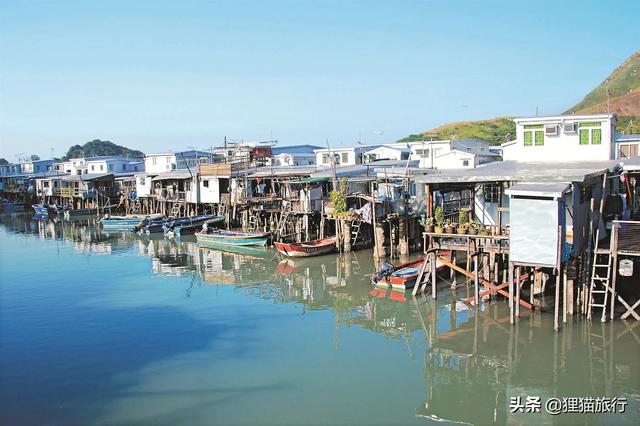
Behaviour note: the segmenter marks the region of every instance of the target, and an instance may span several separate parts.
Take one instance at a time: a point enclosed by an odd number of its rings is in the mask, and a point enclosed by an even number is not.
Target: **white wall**
[[[407,159],[407,155],[412,155],[409,153],[401,151],[403,150],[394,149],[390,147],[379,147],[366,152],[364,156],[368,162],[373,161],[386,159],[391,160],[400,160]],[[406,147],[399,143],[400,147]],[[375,156],[375,159],[372,159],[371,156]]]
[[[176,159],[175,154],[168,154],[164,155],[152,155],[145,157],[144,161],[145,171],[149,173],[161,173],[169,171],[175,169],[176,165]]]
[[[151,180],[153,176],[139,175],[135,175],[136,181],[136,189],[137,197],[147,197],[151,196],[153,185]]]
[[[200,179],[200,203],[220,203],[220,193],[219,180],[217,177],[209,176],[202,176]],[[208,182],[208,186],[209,187],[205,186],[205,182]]]
[[[503,147],[503,160],[530,161],[556,161],[560,162],[573,161],[600,161],[613,159],[613,146],[612,141],[614,134],[614,123],[609,115],[588,116],[539,117],[528,119],[516,119],[516,143]],[[524,140],[525,126],[532,125],[555,125],[559,126],[558,136],[544,136],[544,145],[535,147],[535,139],[532,146],[524,146]],[[586,122],[600,122],[601,136],[601,145],[580,145],[580,123]],[[562,128],[562,122],[573,122],[578,123],[578,131],[574,133],[565,133]],[[544,128],[536,129],[544,132]],[[594,127],[585,127],[586,130]]]
[[[447,153],[434,158],[433,164],[434,168],[441,169],[449,169],[470,168],[474,168],[476,164],[476,159],[474,155],[469,153],[454,150]]]
[[[316,165],[321,166],[330,167],[332,163],[323,163],[323,156],[331,153],[337,156],[336,165],[341,166],[353,165],[360,164],[359,158],[356,154],[356,148],[343,148],[341,149],[336,149],[328,150],[324,149],[315,151],[316,160]]]

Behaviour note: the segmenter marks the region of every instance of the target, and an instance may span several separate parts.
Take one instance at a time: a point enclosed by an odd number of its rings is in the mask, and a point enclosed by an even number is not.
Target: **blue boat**
[[[202,215],[198,216],[186,217],[176,219],[170,222],[166,222],[163,228],[165,236],[171,237],[192,234],[202,229],[205,224],[208,226],[223,222],[225,218],[224,216],[209,215]]]
[[[195,234],[198,244],[207,247],[215,248],[215,247],[223,245],[240,246],[265,246],[271,234],[267,232],[247,232],[235,231],[211,230],[207,232],[196,232]]]
[[[106,230],[119,231],[132,231],[138,226],[146,219],[150,219],[156,217],[161,217],[160,215],[152,216],[129,215],[121,216],[115,216],[107,215],[100,220],[99,224],[102,228]]]
[[[34,211],[34,215],[38,217],[39,218],[48,218],[50,211],[50,207],[43,204],[33,204],[32,207]]]

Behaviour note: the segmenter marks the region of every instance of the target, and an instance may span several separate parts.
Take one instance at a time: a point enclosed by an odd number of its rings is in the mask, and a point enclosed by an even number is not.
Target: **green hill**
[[[609,77],[593,90],[580,102],[563,114],[583,114],[607,112],[607,84],[609,91],[609,110],[618,115],[616,131],[620,133],[640,133],[640,51],[634,54],[611,73]],[[405,142],[434,139],[439,140],[445,139],[476,138],[482,139],[496,145],[515,138],[515,125],[510,117],[501,117],[492,119],[476,121],[467,121],[451,123],[417,134],[413,134],[399,140],[398,142]]]
[[[116,156],[135,157],[140,158],[144,157],[144,153],[140,151],[130,149],[126,147],[115,144],[109,141],[104,141],[98,139],[88,142],[83,145],[75,145],[70,147],[63,159],[96,156]]]
[[[464,121],[446,124],[431,130],[418,134],[411,135],[401,139],[397,142],[406,142],[426,140],[440,140],[453,139],[478,138],[489,142],[492,144],[497,145],[515,138],[515,124],[512,120],[512,117],[500,117],[495,119],[476,121]]]

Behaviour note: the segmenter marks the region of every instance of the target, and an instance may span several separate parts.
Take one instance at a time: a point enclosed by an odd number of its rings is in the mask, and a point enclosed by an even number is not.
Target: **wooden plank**
[[[438,257],[438,261],[451,268],[461,273],[469,278],[474,278],[474,274],[452,263],[445,259]],[[509,297],[508,293],[505,291],[484,279],[480,279],[480,282],[486,287],[507,297]],[[528,309],[532,311],[532,305],[527,302],[521,300],[519,304]]]

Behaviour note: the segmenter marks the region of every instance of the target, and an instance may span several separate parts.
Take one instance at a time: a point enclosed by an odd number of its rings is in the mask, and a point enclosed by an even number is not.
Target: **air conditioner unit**
[[[558,134],[558,126],[556,125],[548,125],[544,127],[545,135],[546,136],[557,136]]]
[[[564,123],[563,125],[563,129],[564,133],[576,133],[577,131],[577,123],[573,122],[575,123]]]

